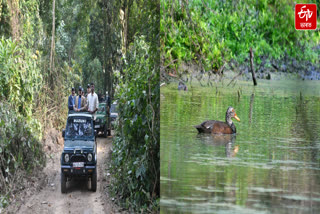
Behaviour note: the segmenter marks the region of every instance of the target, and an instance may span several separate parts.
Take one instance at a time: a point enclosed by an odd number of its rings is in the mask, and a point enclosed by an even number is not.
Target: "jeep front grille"
[[[86,157],[84,156],[77,156],[75,155],[70,158],[70,162],[86,162]]]

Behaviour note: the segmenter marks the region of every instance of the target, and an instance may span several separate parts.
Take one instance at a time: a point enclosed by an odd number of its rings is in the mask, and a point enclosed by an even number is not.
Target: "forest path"
[[[109,185],[106,179],[109,177],[105,175],[108,165],[107,161],[109,156],[112,145],[112,138],[97,138],[98,152],[98,173],[97,192],[89,191],[86,179],[74,179],[67,183],[67,194],[61,194],[60,173],[60,159],[61,151],[54,153],[48,161],[44,171],[46,175],[46,181],[40,191],[33,194],[23,203],[17,213],[25,214],[44,213],[69,213],[67,214],[78,213],[90,214],[97,213],[120,213],[119,208],[114,204],[112,199],[108,195],[106,189]]]

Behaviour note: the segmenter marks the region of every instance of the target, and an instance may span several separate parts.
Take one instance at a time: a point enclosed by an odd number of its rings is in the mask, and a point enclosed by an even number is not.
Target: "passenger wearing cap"
[[[75,101],[74,97],[75,95],[75,89],[72,87],[71,93],[73,93],[69,96],[68,101],[68,107],[69,111],[72,111],[74,109]]]
[[[85,99],[86,98],[85,95],[84,89],[81,87],[82,91],[82,95]]]
[[[81,111],[85,111],[86,109],[86,101],[84,96],[82,96],[83,93],[82,92],[83,90],[81,86],[79,88],[78,95],[75,100],[75,102],[74,111],[78,112]]]

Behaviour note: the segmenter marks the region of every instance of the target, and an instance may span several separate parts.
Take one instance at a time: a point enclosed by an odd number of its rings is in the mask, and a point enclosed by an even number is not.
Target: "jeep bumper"
[[[62,165],[61,168],[61,173],[62,173],[68,176],[82,176],[91,175],[95,172],[96,168],[96,166],[87,166],[81,167],[79,168],[67,165]]]

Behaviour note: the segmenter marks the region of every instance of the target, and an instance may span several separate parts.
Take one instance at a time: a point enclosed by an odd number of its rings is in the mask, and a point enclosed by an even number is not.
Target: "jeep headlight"
[[[90,152],[87,157],[88,161],[91,162],[92,160],[92,154]]]
[[[69,162],[69,154],[65,154],[64,157],[65,162]]]

